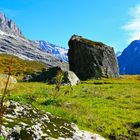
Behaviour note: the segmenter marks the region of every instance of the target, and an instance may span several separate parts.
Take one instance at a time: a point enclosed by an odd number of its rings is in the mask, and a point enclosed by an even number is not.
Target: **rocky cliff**
[[[91,78],[110,77],[117,77],[119,76],[118,69],[118,65],[116,57],[114,51],[114,49],[100,42],[94,42],[86,39],[80,36],[73,35],[69,41],[69,49],[68,54],[70,69],[72,71],[82,80],[90,79]]]
[[[122,53],[118,58],[119,68],[120,74],[140,74],[140,40],[135,40],[131,43],[130,44],[125,50],[124,48],[124,51]]]
[[[0,13],[0,29],[4,32],[8,33],[9,34],[18,36],[23,37],[23,35],[19,28],[18,27],[14,22],[15,21],[9,20],[8,19],[1,11]]]

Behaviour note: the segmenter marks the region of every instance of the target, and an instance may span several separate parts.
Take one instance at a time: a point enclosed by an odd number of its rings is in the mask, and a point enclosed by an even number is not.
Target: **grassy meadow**
[[[31,104],[37,108],[44,111],[50,112],[53,114],[61,117],[68,120],[68,121],[76,123],[81,129],[87,130],[101,135],[108,139],[115,140],[140,140],[140,76],[122,76],[117,79],[104,79],[96,80],[82,81],[79,85],[71,87],[69,86],[62,86],[59,92],[60,93],[56,93],[55,89],[55,85],[49,85],[45,83],[29,82],[18,82],[16,87],[11,93],[10,99],[26,104]],[[53,99],[53,94],[59,94],[59,96],[55,99]]]
[[[47,83],[31,82],[18,82],[14,90],[11,91],[10,99],[20,102],[24,104],[31,104],[35,107],[41,110],[45,111],[50,112],[55,115],[59,116],[71,122],[75,123],[82,129],[97,133],[108,139],[113,140],[140,140],[140,76],[122,76],[117,79],[104,79],[83,81],[78,85],[73,87],[67,86],[62,86],[58,93],[55,89],[55,85],[48,85]],[[0,73],[5,73],[5,71],[9,65],[13,67],[12,71],[12,75],[15,75],[18,80],[28,74],[40,71],[46,67],[46,65],[38,62],[22,60],[14,56],[0,54]],[[9,64],[9,60],[14,57],[14,63]],[[54,98],[54,94],[59,96],[56,98]]]

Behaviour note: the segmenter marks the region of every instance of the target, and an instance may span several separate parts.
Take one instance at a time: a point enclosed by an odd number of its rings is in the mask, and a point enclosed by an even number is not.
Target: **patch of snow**
[[[64,48],[57,46],[46,41],[38,41],[38,42],[40,49],[46,52],[51,54],[57,58],[61,61],[66,62],[68,62],[68,55],[67,57],[68,50]]]
[[[116,54],[117,58],[118,57],[123,53],[119,51],[118,51]]]

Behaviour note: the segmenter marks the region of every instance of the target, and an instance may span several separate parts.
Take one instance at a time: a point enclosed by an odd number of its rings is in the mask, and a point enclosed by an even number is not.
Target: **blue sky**
[[[140,0],[0,0],[0,11],[4,12],[10,19],[13,19],[20,28],[25,36],[33,40],[46,40],[52,43],[59,45],[63,47],[68,48],[67,42],[73,34],[76,34],[95,41],[100,41],[115,48],[116,51],[122,51],[131,41],[135,39],[139,39],[140,25]]]

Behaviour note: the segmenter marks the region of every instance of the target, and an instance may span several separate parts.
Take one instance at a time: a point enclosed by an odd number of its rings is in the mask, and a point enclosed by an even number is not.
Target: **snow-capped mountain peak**
[[[67,57],[68,50],[59,46],[57,46],[46,41],[41,40],[39,41],[38,42],[40,49],[46,52],[51,54],[60,60],[64,62],[68,62],[68,55]]]

